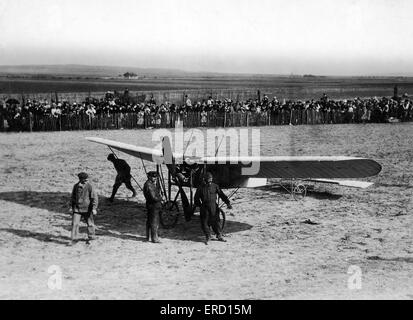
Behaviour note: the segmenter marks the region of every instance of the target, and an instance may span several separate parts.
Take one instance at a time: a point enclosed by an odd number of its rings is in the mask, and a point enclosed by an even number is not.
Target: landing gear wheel
[[[221,230],[223,233],[224,229],[226,220],[226,216],[224,210],[223,212],[222,208],[219,208],[220,222]]]
[[[307,187],[303,184],[296,184],[293,189],[292,192],[293,196],[295,200],[300,200],[304,198],[305,198],[307,191]]]
[[[161,211],[160,209],[160,222],[162,226],[164,229],[168,229],[172,228],[177,224],[179,216],[179,208],[177,202],[172,201],[168,201],[163,204]]]

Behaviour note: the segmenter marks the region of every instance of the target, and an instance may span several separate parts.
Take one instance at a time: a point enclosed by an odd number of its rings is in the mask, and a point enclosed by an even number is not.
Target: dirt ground
[[[114,169],[106,159],[108,152],[106,147],[86,141],[83,137],[94,136],[153,147],[152,130],[135,130],[0,134],[0,299],[308,299],[413,299],[413,169],[413,123],[397,124],[334,125],[261,128],[261,154],[266,155],[340,155],[368,157],[380,162],[384,170],[377,176],[366,179],[375,183],[372,187],[363,190],[327,185],[316,185],[304,200],[296,201],[277,188],[243,189],[233,199],[233,210],[227,212],[226,243],[213,241],[207,246],[203,243],[198,214],[188,223],[181,217],[175,229],[161,230],[161,245],[144,242],[145,224],[144,199],[140,191],[137,198],[130,199],[128,190],[123,185],[113,205],[104,200],[110,194],[115,175]],[[85,241],[69,248],[70,232],[69,195],[80,171],[87,171],[99,191],[100,203],[96,220],[98,239],[89,245]],[[140,183],[145,182],[141,160],[122,154],[133,168],[133,173]],[[52,277],[57,276],[56,270],[61,270],[61,289],[53,287]],[[86,229],[83,225],[81,232],[86,238]],[[303,223],[308,219],[316,224]]]

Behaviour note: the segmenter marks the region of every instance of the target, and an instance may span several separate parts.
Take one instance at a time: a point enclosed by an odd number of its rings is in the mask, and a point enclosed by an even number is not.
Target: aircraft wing
[[[135,157],[160,164],[171,164],[178,160],[180,164],[184,161],[190,161],[193,163],[198,163],[200,159],[199,157],[192,157],[194,156],[185,157],[180,153],[172,152],[171,146],[169,140],[163,143],[163,148],[165,152],[165,157],[162,151],[145,147],[137,146],[116,141],[102,138],[94,137],[86,137],[85,139],[89,141],[105,145],[113,149],[115,149]]]
[[[89,141],[105,145],[117,150],[121,151],[135,157],[145,160],[153,162],[157,162],[162,163],[163,159],[162,152],[157,150],[144,147],[136,146],[129,144],[124,143],[106,139],[94,137],[86,137],[85,139]]]
[[[243,172],[241,176],[250,176],[256,178],[313,179],[312,178],[326,179],[339,178],[337,179],[354,178],[362,178],[377,175],[381,170],[381,165],[372,159],[337,156],[248,156],[240,157],[236,156],[220,157],[190,157],[185,157],[185,161],[200,164],[218,164],[236,174],[231,177],[240,177],[242,168],[246,169],[253,166],[257,167],[259,171],[248,174],[248,170]],[[87,137],[86,140],[106,145],[112,148],[142,159],[164,165],[165,161],[161,150],[146,148],[106,139],[93,137]],[[172,159],[183,159],[183,154],[172,153]],[[167,155],[171,152],[170,146]]]
[[[222,164],[232,166],[237,166],[246,168],[254,166],[258,167],[258,171],[250,175],[257,178],[279,178],[292,179],[297,178],[301,179],[316,178],[330,179],[335,178],[343,179],[346,178],[362,178],[377,175],[381,170],[381,165],[372,159],[338,156],[249,156],[245,157],[204,157],[197,161],[197,163],[218,164]]]

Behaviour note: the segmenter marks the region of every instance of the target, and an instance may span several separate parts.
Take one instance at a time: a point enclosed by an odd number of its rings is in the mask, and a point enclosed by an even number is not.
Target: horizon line
[[[413,77],[413,72],[394,73],[388,72],[390,73],[363,74],[344,75],[338,74],[326,74],[304,73],[270,73],[238,72],[222,72],[216,71],[194,70],[190,70],[174,68],[150,66],[152,67],[129,66],[123,65],[97,65],[73,63],[64,63],[62,64],[0,64],[0,68],[15,67],[68,67],[72,66],[102,68],[133,68],[147,70],[156,70],[174,72],[178,72],[192,74],[196,73],[205,74],[228,75],[242,75],[249,76],[247,75],[260,76],[272,76],[291,77],[298,76],[302,77],[306,76],[321,77]]]

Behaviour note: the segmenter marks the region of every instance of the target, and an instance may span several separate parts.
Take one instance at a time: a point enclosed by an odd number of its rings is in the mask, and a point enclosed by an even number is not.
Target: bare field
[[[82,76],[71,78],[32,79],[0,77],[0,94],[32,94],[43,93],[100,92],[117,90],[122,92],[126,87],[131,91],[183,90],[199,90],[207,95],[216,90],[224,89],[231,90],[243,90],[260,89],[264,93],[275,95],[282,99],[318,99],[325,92],[329,97],[337,99],[344,98],[383,96],[392,96],[394,85],[398,85],[400,94],[413,92],[413,78],[403,78],[387,77],[379,78],[345,77],[319,77],[315,78],[268,76],[245,76],[225,76],[171,77],[159,76],[133,80],[87,79]]]
[[[349,155],[374,158],[383,166],[382,173],[367,180],[375,182],[372,187],[363,190],[319,185],[302,201],[296,201],[276,188],[242,189],[233,200],[234,209],[227,212],[226,243],[211,241],[209,246],[204,245],[198,216],[188,223],[181,219],[175,228],[160,231],[162,243],[157,245],[143,241],[145,230],[145,213],[143,195],[131,200],[125,186],[120,187],[118,198],[112,205],[104,200],[110,194],[115,172],[106,158],[109,149],[83,140],[87,136],[96,136],[153,147],[151,130],[135,130],[0,134],[0,256],[0,299],[261,299],[332,298],[345,299],[368,298],[413,299],[413,240],[412,236],[413,182],[413,123],[390,124],[302,126],[293,127],[285,126],[261,128],[261,155]],[[99,191],[100,205],[96,222],[98,239],[89,245],[83,242],[68,248],[71,221],[68,203],[72,186],[77,180],[76,174],[83,169],[88,172]],[[48,289],[48,268],[53,265],[61,267],[63,279],[61,291]],[[352,265],[361,268],[362,289],[351,290],[348,286],[349,269]],[[141,160],[122,155],[129,162],[139,182],[145,181]],[[319,224],[314,225],[303,223],[307,219]],[[86,237],[86,229],[81,230]]]

